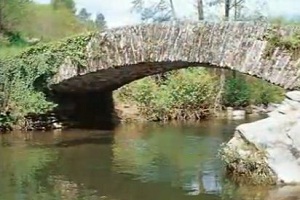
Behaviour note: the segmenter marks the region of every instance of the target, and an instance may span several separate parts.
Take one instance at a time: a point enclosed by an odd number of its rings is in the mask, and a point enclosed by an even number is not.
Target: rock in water
[[[285,184],[300,183],[300,91],[294,91],[292,92],[288,92],[284,101],[273,111],[269,113],[269,117],[258,121],[241,125],[237,127],[233,138],[222,148],[221,155],[227,166],[227,171],[234,177],[245,177],[250,179],[255,184]]]

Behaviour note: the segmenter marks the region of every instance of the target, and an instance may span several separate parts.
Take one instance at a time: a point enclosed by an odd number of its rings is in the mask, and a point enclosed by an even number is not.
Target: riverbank
[[[226,80],[220,100],[217,95],[220,89],[219,78],[216,73],[210,71],[202,68],[189,68],[168,73],[163,75],[144,78],[124,86],[114,92],[115,105],[119,108],[120,112],[126,121],[131,121],[130,117],[135,120],[161,121],[178,120],[183,121],[190,120],[194,121],[199,120],[209,119],[217,117],[227,117],[231,118],[233,116],[228,116],[229,109],[232,109],[233,113],[229,114],[234,116],[239,110],[243,113],[251,114],[252,113],[257,114],[269,112],[275,104],[281,101],[284,97],[284,90],[254,78],[250,78],[242,75],[232,76],[230,72],[226,72]]]
[[[299,131],[300,123],[299,119],[300,101],[300,91],[292,91],[287,93],[286,94],[286,98],[274,111],[269,113],[267,118],[250,123],[240,125],[236,128],[234,136],[231,139],[222,149],[221,153],[222,157],[226,164],[228,173],[235,175],[239,177],[246,176],[248,183],[252,183],[256,185],[261,184],[300,184],[300,166],[299,162],[300,152]]]
[[[195,121],[210,119],[220,115],[228,107],[235,109],[242,110],[252,105],[267,105],[271,102],[280,102],[284,93],[283,89],[276,87],[257,79],[237,74],[234,78],[229,70],[225,74],[226,80],[222,89],[218,72],[199,67],[191,67],[145,78],[135,81],[118,89],[113,92],[113,96],[116,113],[112,113],[111,121],[118,119],[122,121],[161,121],[165,122],[171,120],[186,121],[190,120]],[[53,109],[57,106],[49,96],[50,91],[47,88],[47,82],[51,76],[51,70],[53,70],[53,66],[48,65],[36,72],[36,69],[28,67],[26,73],[22,72],[23,66],[21,60],[16,58],[16,60],[2,61],[7,66],[2,69],[3,74],[9,74],[3,78],[5,82],[1,98],[4,100],[1,105],[0,109],[4,110],[9,109],[14,121],[8,122],[20,127],[24,130],[46,130],[54,128],[63,128],[64,124],[59,123],[66,121],[60,116],[61,112],[56,115]],[[23,54],[29,62],[36,54],[27,52]],[[59,105],[60,109],[63,110],[70,105]],[[49,55],[41,61],[44,62],[49,61]],[[1,121],[0,126],[5,126],[6,121]],[[47,74],[45,76],[41,75],[36,78],[36,73],[43,74]],[[71,116],[76,119],[76,111]],[[15,64],[18,60],[21,63]],[[12,81],[8,78],[12,76]],[[84,39],[79,37],[77,40]]]

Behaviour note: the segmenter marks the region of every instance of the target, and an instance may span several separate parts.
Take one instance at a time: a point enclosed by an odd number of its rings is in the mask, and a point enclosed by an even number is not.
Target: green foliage
[[[295,60],[299,59],[300,53],[300,32],[298,31],[297,31],[292,34],[287,36],[283,36],[281,32],[282,25],[281,24],[277,24],[271,28],[264,36],[264,39],[268,41],[266,49],[263,55],[267,58],[271,57],[277,48],[284,50],[290,53],[294,59]]]
[[[258,149],[252,144],[250,144],[245,141],[244,143],[241,143],[239,148],[241,148],[248,153],[240,154],[235,150],[223,144],[220,149],[218,155],[225,163],[226,167],[226,172],[231,178],[235,182],[241,184],[246,184],[244,183],[255,185],[272,185],[275,183],[274,174],[273,172],[265,161],[266,156],[267,152],[263,150]]]
[[[242,107],[247,106],[250,102],[250,90],[249,86],[243,78],[235,77],[237,78],[231,78],[227,79],[225,85],[225,89],[223,97],[223,103],[225,106],[238,107]]]
[[[27,43],[24,39],[20,34],[21,33],[16,32],[18,33],[12,32],[6,32],[5,34],[8,40],[10,46],[26,46],[27,44]]]
[[[15,32],[19,31],[19,25],[23,23],[25,16],[29,15],[30,11],[29,13],[28,7],[31,3],[31,1],[29,0],[8,0],[10,1],[4,0],[0,0],[0,32],[4,32],[11,31]]]
[[[63,7],[64,8],[66,8],[75,13],[76,11],[75,4],[74,0],[51,0],[51,5],[52,5],[54,9],[59,9]]]
[[[157,84],[154,79],[150,77],[142,79],[122,88],[118,92],[117,97],[121,100],[132,101],[139,105],[143,114],[153,120],[185,119],[198,119],[206,117],[209,113],[210,107],[213,103],[215,96],[217,83],[215,77],[208,74],[208,72],[203,69],[195,68],[191,68],[178,71],[178,73],[173,73],[169,75],[167,80],[162,84]]]
[[[284,93],[285,93],[284,89],[281,88],[276,86],[271,85],[262,80],[255,80],[247,83],[250,85],[251,93],[251,103],[255,105],[267,105],[270,103],[280,103],[284,98]]]
[[[64,7],[60,7],[59,9],[55,9],[50,5],[30,4],[31,15],[26,16],[25,22],[20,25],[20,30],[23,36],[31,38],[38,38],[45,42],[57,40],[62,38],[69,37],[73,35],[77,35],[83,33],[88,32],[92,30],[89,25],[83,24],[79,21],[75,14],[69,9]]]
[[[22,120],[24,116],[29,113],[44,113],[52,109],[55,105],[47,100],[46,95],[49,90],[48,85],[51,84],[52,77],[60,65],[64,62],[66,58],[70,58],[72,63],[79,68],[84,68],[87,64],[87,60],[85,52],[85,48],[90,39],[94,35],[88,31],[96,29],[94,22],[93,24],[80,22],[75,14],[75,5],[73,0],[52,0],[50,4],[39,4],[35,3],[30,0],[9,0],[11,1],[0,0],[0,79],[1,89],[0,97],[1,101],[0,106],[0,111],[4,111],[10,109],[14,118],[18,121]],[[99,15],[97,24],[105,24],[104,17]],[[43,43],[67,37],[66,36],[70,37],[59,42],[49,43]],[[31,47],[27,47],[36,43],[35,41],[42,41],[38,45]]]
[[[11,116],[9,112],[1,112],[0,115],[0,133],[3,133],[11,130],[13,125],[15,121],[15,119]]]
[[[214,106],[216,95],[219,88],[218,79],[206,70],[197,68],[189,68],[168,73],[166,80],[157,82],[153,77],[148,77],[134,82],[119,89],[115,94],[117,101],[125,102],[127,104],[136,104],[140,109],[141,114],[152,120],[189,119],[198,119],[208,117]],[[245,107],[251,104],[257,105],[273,103],[278,103],[282,101],[284,96],[284,90],[276,86],[255,78],[240,75],[236,78],[228,78],[225,84],[225,90],[222,97],[222,103],[224,106],[239,107]]]
[[[71,58],[71,59],[75,67],[85,67],[87,60],[85,52],[85,48],[93,34],[86,34],[75,37],[59,42],[48,44],[41,44],[27,49],[17,56],[7,58],[0,61],[0,74],[5,75],[5,76],[0,77],[1,84],[3,85],[3,94],[2,98],[4,98],[3,104],[1,105],[2,109],[8,107],[12,109],[13,113],[17,119],[22,119],[27,113],[44,113],[52,109],[55,105],[47,100],[44,92],[48,90],[48,85],[51,83],[52,77],[56,72],[59,66],[63,63],[66,58]]]
[[[10,57],[19,55],[23,50],[24,52],[24,48],[25,48],[27,47],[19,46],[9,46],[5,47],[0,47],[0,59],[4,59]]]

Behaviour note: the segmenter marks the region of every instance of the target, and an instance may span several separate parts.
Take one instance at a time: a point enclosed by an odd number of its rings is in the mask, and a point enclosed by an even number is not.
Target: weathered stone
[[[86,48],[86,54],[88,58],[88,65],[85,69],[74,66],[72,60],[77,58],[66,58],[65,63],[61,65],[54,79],[53,89],[63,92],[93,91],[112,90],[116,89],[135,80],[151,75],[181,68],[202,66],[212,68],[223,68],[238,71],[259,78],[288,89],[294,89],[299,88],[299,80],[300,73],[299,68],[300,58],[278,48],[268,57],[263,56],[267,47],[268,41],[262,39],[268,32],[271,25],[267,24],[247,22],[224,22],[220,23],[204,22],[192,22],[186,21],[175,23],[145,24],[107,30],[106,32],[97,34],[91,38]],[[282,35],[289,35],[293,33],[294,28],[282,28]]]
[[[292,100],[300,102],[300,91],[291,91],[293,92],[288,92],[286,95],[286,97]]]
[[[232,114],[233,114],[233,118],[234,120],[238,120],[245,119],[246,115],[246,111],[244,110],[234,110]]]
[[[236,157],[242,158],[241,160],[249,159],[245,155],[245,153],[241,145],[250,145],[255,147],[255,150],[251,153],[260,152],[265,152],[264,158],[255,162],[264,162],[270,169],[272,176],[276,177],[274,182],[281,183],[300,183],[300,139],[299,135],[300,125],[300,106],[299,102],[293,99],[297,99],[298,92],[290,92],[286,94],[287,98],[283,102],[268,118],[251,123],[243,124],[237,127],[235,135],[225,147],[229,149],[235,153]]]

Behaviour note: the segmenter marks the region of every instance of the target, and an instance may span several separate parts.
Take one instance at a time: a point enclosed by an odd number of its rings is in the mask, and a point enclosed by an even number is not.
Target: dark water
[[[221,120],[197,124],[181,125],[175,124],[161,125],[157,124],[137,125],[126,125],[120,127],[114,132],[88,131],[76,130],[60,132],[16,133],[0,136],[0,200],[96,200],[100,199],[115,200],[216,200],[222,199],[227,200],[259,199],[286,200],[298,199],[300,192],[296,187],[287,187],[279,189],[244,186],[239,188],[223,177],[222,164],[216,156],[220,144],[230,138],[237,123]]]

